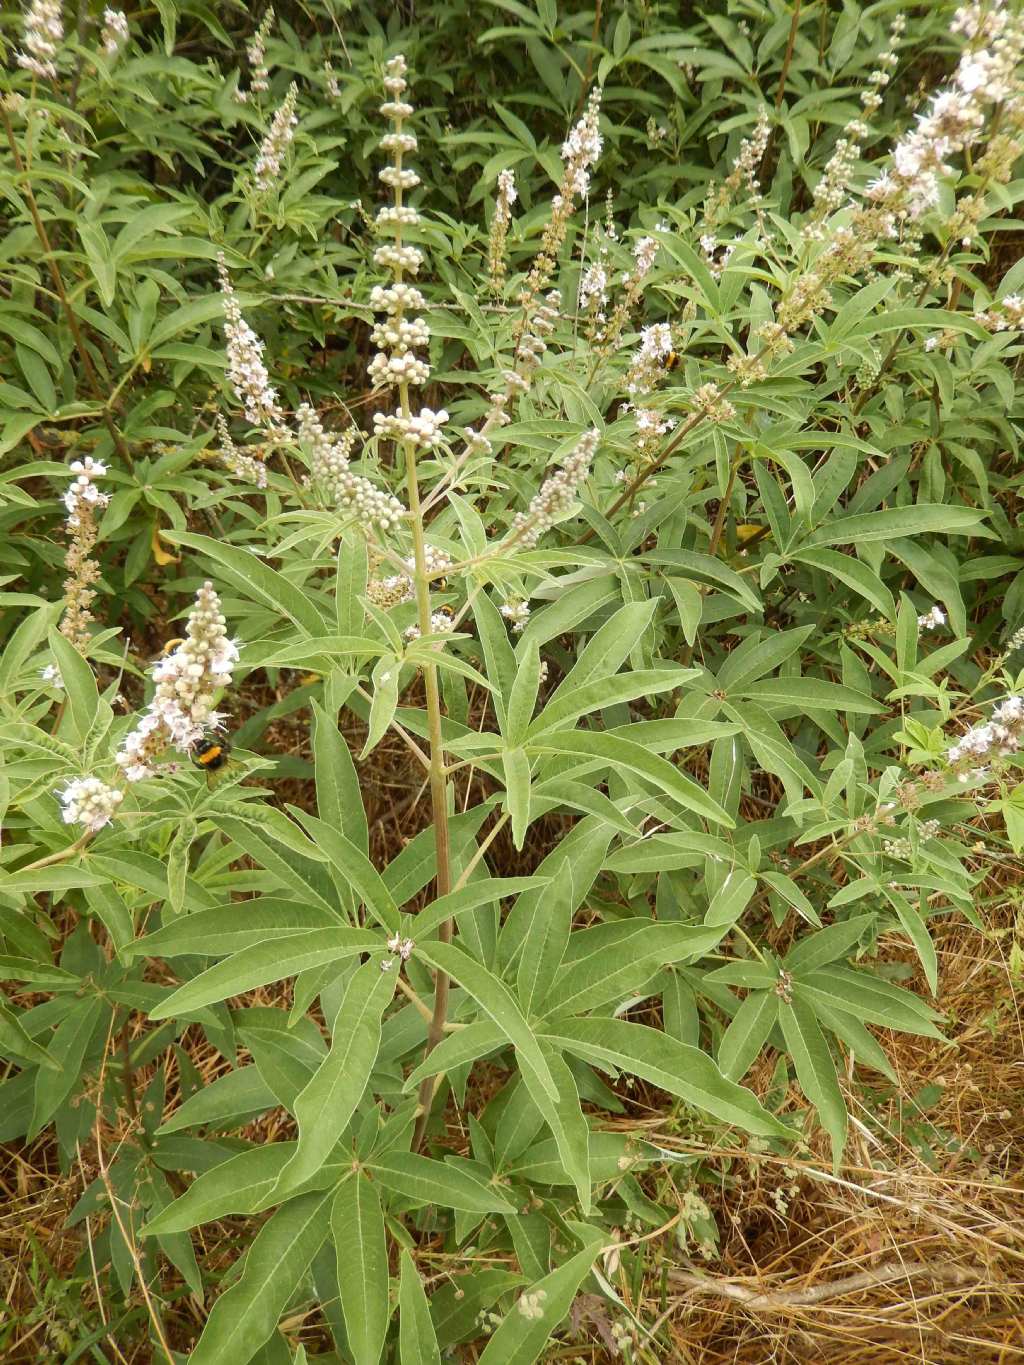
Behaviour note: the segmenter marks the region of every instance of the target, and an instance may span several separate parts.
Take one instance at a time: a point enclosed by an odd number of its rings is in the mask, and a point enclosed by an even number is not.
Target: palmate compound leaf
[[[240,1277],[214,1304],[199,1341],[189,1357],[189,1365],[246,1365],[273,1333],[288,1302],[328,1234],[334,1191],[309,1193],[288,1201],[262,1226],[248,1250]]]
[[[598,1066],[634,1074],[707,1113],[760,1137],[791,1137],[791,1131],[766,1111],[753,1093],[725,1077],[707,1054],[649,1026],[610,1018],[583,1018],[557,1021],[545,1036],[545,1041]]]

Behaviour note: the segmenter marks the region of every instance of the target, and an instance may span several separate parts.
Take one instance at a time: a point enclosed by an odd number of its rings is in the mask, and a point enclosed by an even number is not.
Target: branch
[[[695,1291],[733,1300],[754,1311],[775,1312],[817,1305],[823,1302],[903,1279],[910,1281],[921,1279],[961,1286],[979,1284],[988,1279],[988,1273],[983,1266],[964,1266],[953,1263],[922,1263],[908,1264],[896,1262],[887,1264],[837,1280],[798,1290],[778,1290],[766,1292],[749,1288],[743,1284],[707,1277],[694,1272],[669,1271],[669,1279],[672,1284]]]

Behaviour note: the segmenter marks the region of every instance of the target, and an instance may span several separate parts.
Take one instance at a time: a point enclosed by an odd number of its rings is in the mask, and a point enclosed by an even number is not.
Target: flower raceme
[[[73,461],[69,468],[73,479],[63,498],[67,513],[65,526],[70,540],[64,561],[68,575],[63,584],[65,607],[60,628],[63,635],[82,652],[90,640],[89,626],[93,619],[91,606],[97,595],[94,585],[100,578],[100,565],[90,556],[98,537],[96,512],[107,505],[110,497],[98,487],[96,480],[106,475],[108,466],[87,456],[83,459]]]
[[[62,6],[58,0],[32,0],[25,17],[23,41],[26,51],[18,52],[17,65],[39,79],[55,79],[57,75],[56,58],[64,36]]]
[[[219,695],[230,683],[238,655],[237,645],[228,637],[220,600],[210,581],[199,589],[181,644],[169,655],[156,663],[152,674],[156,687],[154,697],[116,756],[126,780],[133,783],[152,775],[154,760],[171,745],[185,752],[223,722],[215,707]]]

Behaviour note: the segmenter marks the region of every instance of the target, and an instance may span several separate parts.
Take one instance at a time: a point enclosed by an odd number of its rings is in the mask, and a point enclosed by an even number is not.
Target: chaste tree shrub
[[[941,1033],[936,922],[956,916],[986,926],[985,876],[1024,844],[1019,766],[1024,546],[1015,522],[1024,274],[1012,237],[1024,124],[1022,15],[1008,3],[938,4],[908,26],[895,6],[709,5],[685,27],[658,5],[562,13],[553,5],[429,6],[411,28],[389,7],[315,5],[280,16],[171,0],[142,15],[36,0],[5,17],[2,480],[3,578],[0,1134],[23,1143],[49,1134],[80,1195],[70,1217],[105,1295],[144,1306],[154,1360],[436,1362],[473,1339],[482,1365],[536,1361],[584,1286],[605,1299],[623,1349],[663,1350],[658,1326],[632,1312],[622,1279],[653,1235],[714,1247],[700,1154],[815,1151],[843,1163],[847,1081],[898,1086],[884,1035]],[[371,824],[363,797],[398,752],[407,765],[390,809]],[[284,755],[274,737],[285,722],[301,739]]]

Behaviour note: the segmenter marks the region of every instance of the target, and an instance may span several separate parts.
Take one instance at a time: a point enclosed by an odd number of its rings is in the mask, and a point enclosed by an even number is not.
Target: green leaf
[[[530,820],[531,788],[531,772],[530,761],[523,747],[505,751],[502,755],[502,761],[506,788],[505,799],[506,807],[511,817],[513,842],[517,851],[523,849]]]
[[[247,948],[216,964],[182,986],[149,1014],[155,1020],[189,1013],[205,1006],[319,966],[383,947],[380,933],[340,926],[336,928],[307,930],[277,941],[270,939]]]
[[[27,1034],[15,1014],[0,1000],[0,1053],[5,1057],[12,1057],[24,1062],[38,1064],[54,1070],[59,1069],[59,1063],[54,1059]]]
[[[754,893],[757,885],[756,879],[734,867],[730,870],[721,886],[714,896],[705,915],[704,923],[710,927],[722,927],[732,925],[739,919]]]
[[[900,1085],[899,1077],[880,1045],[860,1021],[842,1010],[832,1010],[817,999],[812,1005],[820,1023],[830,1030],[850,1049],[858,1063],[870,1066],[885,1076],[895,1085]],[[802,989],[799,982],[795,982],[793,989],[797,997],[802,996]]]
[[[798,563],[805,563],[852,588],[881,612],[887,621],[894,621],[896,614],[895,603],[891,593],[878,575],[853,555],[826,549],[802,549],[791,554],[791,558]]]
[[[635,1074],[701,1110],[754,1134],[764,1136],[786,1136],[790,1131],[766,1111],[751,1092],[725,1078],[706,1054],[648,1026],[616,1019],[587,1018],[559,1021],[549,1041],[555,1045],[571,1051],[586,1060]]]
[[[819,709],[831,712],[846,712],[860,714],[875,714],[886,711],[886,707],[865,694],[850,688],[821,679],[809,677],[778,677],[750,683],[739,690],[743,696],[768,705],[782,705],[796,712],[806,709]]]
[[[415,1153],[405,1152],[393,1152],[375,1157],[367,1166],[386,1188],[421,1205],[432,1205],[469,1213],[515,1213],[514,1207],[496,1185],[486,1183],[465,1169]]]
[[[159,1135],[171,1134],[187,1127],[212,1124],[219,1126],[239,1126],[253,1116],[276,1107],[278,1100],[255,1066],[244,1066],[220,1076],[186,1099],[162,1125],[158,1131]]]
[[[657,968],[673,963],[695,959],[716,946],[722,937],[722,929],[640,919],[577,930],[568,944],[571,954],[564,963],[543,1006],[543,1013],[559,1017],[582,1013],[622,999],[630,992],[643,986]]]
[[[273,1334],[283,1312],[328,1233],[332,1193],[315,1192],[295,1198],[284,1205],[261,1227],[248,1251],[240,1278],[216,1301],[198,1343],[189,1358],[189,1365],[246,1365]]]
[[[504,737],[509,748],[514,749],[522,745],[530,726],[538,694],[540,674],[540,659],[537,644],[527,640],[520,652],[522,657],[518,659],[516,673],[508,699],[504,730]]]
[[[473,603],[473,611],[486,664],[486,675],[494,690],[492,698],[500,729],[504,726],[506,718],[506,706],[516,676],[517,666],[514,651],[509,643],[506,626],[493,602],[485,592],[479,592]]]
[[[914,945],[933,996],[938,992],[938,963],[936,950],[924,918],[906,897],[888,888],[883,888],[883,895],[896,912],[902,926]]]
[[[527,738],[531,741],[596,710],[669,691],[698,676],[697,669],[667,668],[640,671],[603,677],[573,690],[547,705],[529,727]]]
[[[520,957],[517,981],[517,994],[524,1013],[528,1016],[536,1011],[546,997],[561,964],[569,938],[572,918],[571,865],[567,861],[562,863],[555,875],[536,899]]]
[[[532,1067],[540,1084],[552,1100],[558,1099],[558,1089],[551,1075],[534,1033],[508,988],[485,967],[453,944],[429,941],[417,944],[416,955],[438,970],[443,971],[465,989],[505,1034],[517,1051]]]
[[[724,1076],[730,1080],[740,1081],[761,1051],[778,1017],[779,998],[774,990],[751,992],[743,1001],[724,1034],[718,1050],[718,1063]]]
[[[368,849],[368,830],[359,781],[348,745],[336,724],[315,698],[310,702],[314,719],[313,736],[314,768],[316,782],[318,815],[327,825],[343,834],[365,854]]]
[[[797,548],[801,552],[807,548],[844,544],[857,545],[874,541],[883,541],[899,537],[938,533],[966,535],[985,519],[986,513],[969,508],[943,504],[919,504],[911,506],[893,508],[833,519],[809,534]]]
[[[535,1283],[518,1299],[494,1333],[480,1358],[480,1365],[536,1365],[550,1336],[569,1311],[571,1305],[600,1250],[601,1238],[596,1236],[585,1248],[548,1275]]]
[[[931,1009],[913,993],[899,988],[875,975],[835,965],[825,970],[801,973],[801,995],[817,1004],[818,999],[828,1006],[851,1014],[863,1021],[920,1036],[942,1037],[934,1023],[943,1017]]]
[[[820,1120],[830,1137],[834,1166],[838,1167],[845,1146],[848,1118],[833,1059],[813,1011],[803,998],[794,995],[791,1001],[780,1000],[779,1016],[788,1052],[792,1058],[801,1089],[816,1109]]]
[[[796,883],[791,878],[781,873],[764,871],[758,874],[762,881],[774,890],[779,897],[795,909],[806,921],[815,926],[820,926],[820,918],[814,906]]]
[[[732,828],[735,821],[698,784],[683,774],[671,763],[629,740],[606,733],[580,731],[569,733],[558,732],[530,741],[527,747],[530,752],[574,755],[579,757],[605,759],[611,766],[641,775],[683,806],[705,819]]]
[[[591,1176],[589,1162],[589,1124],[581,1109],[579,1094],[571,1071],[558,1051],[545,1046],[544,1051],[548,1066],[559,1091],[557,1100],[552,1101],[534,1073],[528,1061],[521,1058],[521,1072],[528,1090],[554,1137],[562,1165],[576,1189],[584,1216],[588,1215],[591,1208]]]
[[[656,599],[628,603],[617,610],[594,634],[581,651],[576,661],[550,698],[544,714],[571,699],[576,692],[599,679],[614,675],[631,653],[649,627],[657,607]]]
[[[875,919],[875,915],[861,915],[829,926],[802,938],[792,947],[783,960],[783,964],[787,971],[799,977],[803,973],[810,972],[846,956]]]
[[[281,574],[271,568],[258,557],[234,545],[192,533],[177,531],[162,532],[164,539],[199,551],[220,565],[235,588],[245,596],[258,601],[292,621],[302,633],[314,637],[328,635],[330,627],[310,598]]]
[[[50,646],[66,688],[71,716],[79,741],[85,740],[96,716],[99,701],[96,681],[92,669],[77,649],[56,629],[50,629],[48,637]],[[67,734],[62,731],[63,737],[67,738]]]
[[[442,1365],[436,1336],[423,1284],[409,1251],[404,1249],[401,1253],[399,1299],[399,1341],[400,1365]]]
[[[271,941],[280,944],[282,938],[315,929],[339,927],[337,916],[315,904],[308,905],[269,897],[230,903],[177,918],[146,936],[127,945],[124,950],[124,956],[169,957],[188,955],[221,957]]]
[[[304,813],[303,820],[319,847],[342,876],[344,884],[354,888],[363,904],[382,925],[392,933],[397,931],[400,923],[398,909],[386,884],[363,850],[337,829],[333,829],[322,820]]]
[[[298,1148],[278,1181],[278,1193],[286,1192],[313,1175],[323,1165],[347,1127],[366,1088],[380,1048],[382,1014],[395,992],[395,972],[382,972],[380,962],[373,959],[359,968],[349,980],[332,1032],[332,1048],[311,1080],[295,1099],[294,1110],[299,1129]]]
[[[382,1355],[390,1315],[388,1261],[384,1219],[376,1189],[368,1179],[357,1175],[340,1184],[331,1210],[331,1228],[337,1256],[337,1270],[341,1305],[349,1348],[355,1365],[377,1365]]]
[[[200,1174],[184,1193],[157,1213],[143,1228],[143,1235],[180,1233],[233,1214],[249,1214],[256,1211],[273,1188],[280,1173],[295,1149],[295,1142],[276,1141],[248,1149]]]
[[[113,304],[116,292],[117,267],[112,257],[110,245],[100,224],[94,220],[89,220],[78,217],[77,229],[96,283],[99,296],[105,308],[110,309]]]

